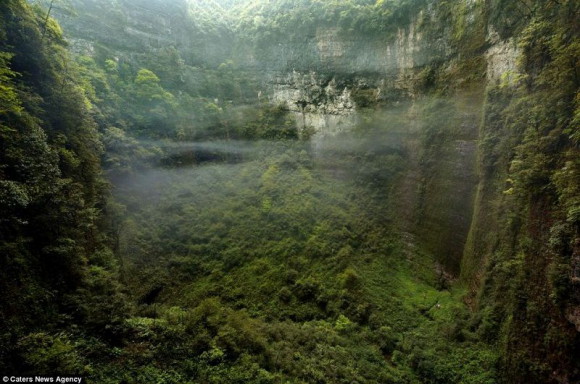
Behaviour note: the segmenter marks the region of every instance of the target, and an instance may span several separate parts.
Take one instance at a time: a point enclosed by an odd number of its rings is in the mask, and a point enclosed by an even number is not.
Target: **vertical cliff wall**
[[[294,45],[291,41],[280,41],[270,45],[266,56],[275,62],[259,62],[268,68],[264,87],[272,102],[283,104],[294,114],[299,129],[312,132],[314,145],[319,147],[324,137],[350,131],[367,119],[396,110],[399,119],[381,119],[381,130],[397,132],[402,139],[402,150],[407,156],[403,173],[392,193],[393,208],[391,214],[402,231],[411,232],[455,275],[459,275],[462,256],[472,220],[473,205],[477,182],[477,144],[486,88],[486,52],[490,56],[492,76],[500,77],[509,70],[509,65],[500,64],[504,41],[492,41],[486,35],[483,6],[472,2],[471,6],[461,8],[462,14],[453,16],[466,25],[456,26],[445,21],[452,10],[432,6],[417,10],[408,24],[398,28],[387,37],[346,34],[338,28],[318,27],[311,36]],[[465,35],[455,36],[452,28],[463,28]],[[251,60],[245,64],[251,67],[258,64]],[[265,55],[258,50],[252,57]],[[469,44],[469,50],[461,50]]]
[[[294,50],[284,43],[269,48],[270,55],[277,58],[273,68],[292,69],[294,74],[271,83],[273,101],[284,103],[295,114],[300,127],[310,124],[316,138],[350,129],[378,108],[383,111],[404,106],[405,123],[384,121],[384,129],[397,131],[402,137],[406,164],[390,198],[397,203],[391,213],[403,231],[414,233],[416,239],[471,291],[466,298],[475,311],[474,326],[480,336],[503,346],[502,370],[505,383],[540,382],[569,383],[579,380],[578,364],[571,356],[578,355],[580,288],[578,274],[578,107],[579,67],[578,26],[573,20],[579,13],[577,2],[518,2],[472,1],[428,4],[411,17],[411,22],[387,37],[362,41],[333,29],[319,27],[305,46]]]

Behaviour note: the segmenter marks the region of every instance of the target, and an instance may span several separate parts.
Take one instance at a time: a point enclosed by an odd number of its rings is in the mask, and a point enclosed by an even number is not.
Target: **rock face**
[[[507,85],[513,84],[517,69],[516,61],[519,56],[519,51],[513,39],[505,41],[496,40],[496,38],[491,39],[496,42],[486,51],[487,69],[487,82],[493,85],[497,85],[503,82]]]
[[[261,68],[270,75],[267,84],[271,101],[285,105],[295,114],[298,129],[312,129],[316,136],[333,135],[350,127],[358,121],[356,113],[357,104],[351,95],[354,89],[372,90],[374,94],[372,102],[387,98],[391,93],[399,93],[404,98],[410,97],[409,81],[413,71],[432,61],[444,60],[447,47],[437,39],[437,44],[424,40],[420,33],[416,32],[416,23],[412,22],[408,27],[398,29],[395,38],[389,41],[352,34],[348,36],[338,28],[320,27],[311,39],[303,42],[298,46],[294,43],[281,43],[272,45],[264,55],[269,59],[257,63],[254,56],[242,64],[252,68]]]
[[[272,80],[272,90],[270,99],[272,103],[285,105],[295,117],[299,131],[313,130],[315,140],[323,140],[324,136],[337,134],[342,131],[351,129],[357,123],[357,117],[355,104],[351,96],[351,92],[346,86],[339,88],[334,78],[327,82],[312,72],[304,74],[295,72],[277,77]]]
[[[384,121],[384,130],[397,132],[408,158],[404,173],[393,193],[395,207],[392,213],[404,231],[417,234],[426,247],[439,256],[441,263],[455,274],[459,274],[459,268],[471,222],[477,182],[477,152],[480,122],[484,100],[483,95],[487,80],[482,76],[469,91],[457,90],[451,98],[446,112],[425,114],[425,108],[434,100],[423,95],[419,84],[425,71],[432,70],[459,83],[454,77],[460,65],[456,52],[450,42],[449,31],[442,29],[426,38],[418,29],[416,20],[440,22],[438,16],[427,11],[418,14],[416,19],[407,27],[399,29],[390,40],[367,39],[363,36],[347,36],[336,28],[318,28],[315,35],[300,48],[282,43],[269,48],[268,58],[276,58],[274,62],[262,63],[269,68],[269,80],[265,82],[265,90],[273,103],[285,105],[295,117],[298,128],[313,133],[313,145],[318,148],[327,138],[352,129],[366,116],[372,116],[374,112],[368,107],[381,104],[381,109],[403,108],[407,124],[398,127],[396,122]],[[492,79],[501,78],[502,74],[513,69],[513,64],[504,64],[507,55],[512,62],[517,53],[509,50],[510,44],[498,41],[487,54],[490,70],[488,77]],[[425,139],[425,130],[434,129],[444,132],[445,138],[436,142]],[[247,62],[248,66],[255,66],[256,62]]]

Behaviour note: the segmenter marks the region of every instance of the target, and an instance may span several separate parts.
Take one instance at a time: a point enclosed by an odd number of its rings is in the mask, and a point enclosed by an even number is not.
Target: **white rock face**
[[[314,72],[300,72],[295,70],[285,75],[278,75],[271,81],[272,87],[269,93],[271,103],[284,105],[294,114],[299,132],[310,131],[314,132],[313,140],[315,141],[351,128],[357,123],[358,119],[355,103],[352,98],[350,88],[343,86],[339,87],[334,78],[330,81]],[[417,65],[417,58],[420,53],[422,37],[413,23],[409,28],[399,30],[396,38],[389,42],[371,41],[359,41],[340,34],[339,28],[318,28],[315,38],[317,59],[324,68],[335,68],[347,73],[357,73],[361,72],[380,73],[397,79],[392,83],[404,82],[405,74]],[[376,84],[378,95],[382,85]]]
[[[394,43],[387,48],[387,61],[392,68],[401,71],[415,67],[415,55],[419,50],[419,43],[421,39],[420,34],[415,34],[415,23],[411,23],[408,28],[404,29],[400,28],[397,33],[397,37]]]
[[[294,114],[299,131],[313,131],[315,140],[349,129],[359,121],[356,103],[352,97],[352,91],[375,89],[377,100],[397,99],[397,93],[404,97],[415,98],[413,86],[417,71],[433,62],[448,63],[450,73],[456,70],[457,48],[450,43],[452,30],[443,27],[439,35],[423,36],[420,24],[427,22],[441,22],[431,6],[426,8],[406,27],[398,29],[396,35],[389,38],[366,39],[362,36],[346,34],[338,28],[320,27],[312,39],[303,46],[290,49],[283,44],[273,49],[271,56],[282,63],[293,63],[297,65],[294,70],[277,67],[276,73],[266,84],[264,91],[272,103],[284,105]],[[520,53],[514,40],[503,41],[490,25],[487,40],[490,46],[485,55],[487,62],[487,82],[491,85],[514,85],[518,80],[517,61]],[[475,0],[469,0],[467,4],[469,11],[466,15],[468,23],[473,23],[477,14]],[[339,74],[337,78],[348,78],[349,82],[329,80],[328,73]]]
[[[491,29],[488,35],[488,41],[493,44],[486,52],[487,68],[487,80],[489,85],[497,85],[501,83],[508,85],[513,85],[517,78],[518,69],[517,68],[517,60],[520,54],[520,53],[514,40],[500,41],[498,34]]]
[[[328,135],[335,135],[340,132],[351,128],[357,121],[355,104],[352,99],[350,89],[338,89],[334,78],[326,84],[315,72],[304,73],[294,72],[285,76],[281,76],[274,79],[270,102],[286,106],[295,117],[299,132],[314,131],[314,139],[321,138]]]
[[[340,58],[344,56],[346,50],[344,41],[338,38],[339,30],[338,28],[318,28],[316,35],[316,43],[320,60],[324,62],[332,61]]]

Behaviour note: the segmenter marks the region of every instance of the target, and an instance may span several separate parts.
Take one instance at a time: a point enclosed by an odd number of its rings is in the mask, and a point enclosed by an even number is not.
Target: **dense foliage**
[[[578,3],[572,0],[547,1],[293,0],[140,1],[58,2],[49,10],[18,0],[4,0],[0,10],[0,372],[81,374],[98,383],[498,383],[578,382],[580,233],[580,133]],[[295,120],[329,102],[332,86],[351,98],[357,116],[348,130],[321,139],[311,126],[298,130]],[[356,72],[349,63],[366,50],[387,42],[391,50],[414,33],[434,45],[424,57],[418,44],[407,53],[415,65],[397,69],[395,76],[370,63]],[[286,70],[313,92],[293,105],[272,103],[269,86]],[[517,44],[518,63],[497,82],[492,81],[488,48],[499,41]],[[51,11],[57,14],[75,39],[73,56]],[[322,70],[318,80],[306,81],[293,70]],[[470,142],[478,162],[469,163]],[[325,38],[349,43],[326,45]]]
[[[61,357],[48,354],[33,362],[30,358],[43,344],[50,348],[63,348],[62,354],[69,348],[67,334],[63,333],[63,325],[74,319],[82,323],[95,321],[91,300],[100,293],[78,290],[87,285],[103,285],[106,290],[98,300],[103,300],[103,305],[112,301],[117,284],[114,274],[114,265],[102,226],[104,202],[104,183],[100,175],[99,157],[102,150],[94,122],[90,116],[87,102],[71,64],[59,26],[39,8],[32,8],[21,1],[5,1],[0,6],[0,22],[3,27],[0,36],[0,73],[2,106],[0,110],[0,207],[2,214],[0,222],[0,265],[3,275],[0,285],[2,326],[1,335],[1,370],[6,371],[37,363],[59,366]],[[107,322],[98,324],[100,333]]]
[[[485,332],[489,338],[496,331],[506,351],[502,363],[508,381],[555,381],[561,373],[553,370],[554,364],[573,373],[571,382],[580,378],[575,357],[579,352],[578,318],[574,311],[580,303],[578,280],[578,246],[580,237],[578,160],[580,156],[578,144],[578,90],[580,86],[579,69],[580,48],[575,17],[580,10],[574,2],[548,3],[530,8],[531,20],[522,30],[520,43],[522,75],[503,83],[490,91],[484,144],[486,183],[498,182],[503,191],[501,209],[507,211],[498,246],[491,255],[486,286],[491,292],[485,299]],[[496,180],[497,174],[491,174],[498,164],[503,168],[503,180]],[[514,146],[502,151],[499,146],[509,144]],[[538,341],[537,335],[545,335]]]
[[[397,29],[407,25],[420,7],[426,3],[422,0],[377,1],[369,0],[329,1],[315,0],[283,0],[272,2],[266,0],[243,2],[233,11],[242,13],[237,28],[251,40],[255,40],[260,44],[271,44],[272,39],[276,41],[298,39],[315,35],[318,27],[333,27],[340,28],[341,33],[347,34],[352,33],[363,34],[369,39],[380,35],[383,39],[390,34],[396,33]]]

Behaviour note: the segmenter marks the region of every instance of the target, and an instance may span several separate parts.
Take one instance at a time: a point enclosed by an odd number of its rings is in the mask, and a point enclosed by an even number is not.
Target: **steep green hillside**
[[[56,369],[73,371],[82,367],[73,348],[74,338],[68,324],[83,324],[102,336],[111,324],[110,317],[104,323],[102,311],[124,311],[115,298],[119,293],[114,257],[108,247],[103,211],[105,204],[105,182],[101,177],[99,159],[102,147],[74,66],[69,58],[60,28],[54,20],[46,18],[46,11],[31,7],[21,1],[11,0],[0,3],[0,149],[0,267],[3,275],[0,284],[2,326],[0,336],[0,370],[5,373],[30,369],[35,372]],[[99,287],[93,291],[86,287]]]
[[[546,382],[578,381],[578,363],[576,357],[580,348],[578,309],[580,302],[578,279],[579,236],[578,203],[580,179],[577,174],[579,154],[578,139],[578,85],[578,58],[580,54],[577,25],[578,5],[573,2],[548,3],[531,8],[530,22],[520,26],[519,45],[520,52],[519,67],[521,72],[488,89],[486,108],[481,134],[481,181],[478,193],[477,213],[463,263],[463,274],[468,280],[479,274],[484,276],[480,293],[481,329],[487,337],[497,338],[503,348],[502,368],[507,381],[522,382],[538,380]]]

